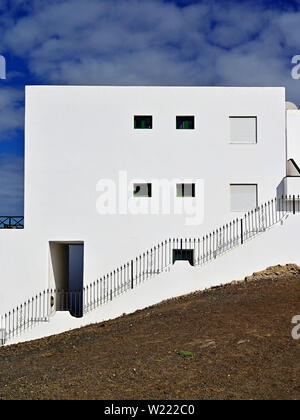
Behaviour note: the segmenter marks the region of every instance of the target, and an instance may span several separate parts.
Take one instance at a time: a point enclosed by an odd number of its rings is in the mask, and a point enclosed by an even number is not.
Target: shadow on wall
[[[68,245],[64,243],[51,242],[49,243],[50,251],[50,280],[50,284],[54,284],[55,290],[68,290]],[[59,308],[56,309],[59,310]]]
[[[276,189],[276,199],[279,201],[285,194],[285,178],[283,178],[279,184]]]

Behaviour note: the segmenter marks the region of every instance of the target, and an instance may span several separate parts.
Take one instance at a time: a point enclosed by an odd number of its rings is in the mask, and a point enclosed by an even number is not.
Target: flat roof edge
[[[187,86],[183,85],[141,85],[25,85],[25,88],[33,88],[37,87],[42,88],[96,88],[168,88],[185,88],[196,89],[194,88],[201,89],[281,89],[285,90],[286,88],[283,86],[203,86],[191,85]]]

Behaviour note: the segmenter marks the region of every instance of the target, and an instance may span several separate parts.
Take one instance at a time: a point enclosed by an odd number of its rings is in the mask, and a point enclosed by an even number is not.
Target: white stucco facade
[[[242,217],[244,211],[232,211],[232,185],[255,185],[258,205],[275,197],[282,185],[287,185],[286,176],[287,159],[292,158],[300,161],[300,122],[299,111],[285,111],[285,88],[173,87],[116,87],[28,86],[26,90],[25,139],[25,199],[24,230],[0,230],[0,259],[1,263],[0,314],[5,313],[21,302],[42,290],[59,286],[53,272],[50,249],[51,243],[84,243],[84,284],[88,284],[161,241],[170,238],[199,238],[232,219]],[[236,267],[235,271],[224,269],[225,259],[206,272],[201,283],[172,289],[172,281],[168,282],[167,292],[161,293],[150,283],[159,281],[159,276],[147,284],[147,305],[186,292],[207,287],[218,278],[224,282],[233,280],[232,276],[246,274],[243,269],[251,269],[244,250],[242,256],[229,262]],[[160,205],[154,214],[136,214],[138,203],[147,210],[158,196],[165,198],[155,181],[168,180],[172,187],[170,212],[163,213]],[[232,118],[249,117],[249,130],[256,130],[255,142],[248,142],[244,132],[240,135],[245,141],[231,141]],[[100,214],[103,201],[103,180],[114,189],[117,199],[105,204],[116,205],[109,214]],[[272,234],[263,240],[255,238],[256,244],[252,251],[253,270],[260,268],[255,259],[265,247],[272,246]],[[152,183],[152,196],[139,199],[133,196],[132,189],[135,182]],[[296,262],[295,243],[292,239],[279,262],[269,256],[265,263]],[[176,197],[176,183],[195,183],[195,197]],[[54,316],[50,333],[77,326],[91,321],[56,321]],[[176,130],[176,116],[193,116],[195,127],[191,130]],[[153,116],[153,129],[134,129],[134,116]],[[129,304],[129,299],[136,299],[132,290],[131,297],[124,298],[117,312],[121,314],[141,306]],[[174,214],[173,207],[184,202],[189,204],[190,214]],[[107,319],[113,315],[103,307],[100,314],[92,316],[92,321]],[[300,194],[295,178],[290,187],[293,194]],[[122,203],[127,195],[130,209],[126,212]],[[237,135],[243,130],[237,125]],[[199,268],[194,276],[201,276]],[[59,314],[57,318],[71,316]],[[273,256],[278,259],[279,250]]]

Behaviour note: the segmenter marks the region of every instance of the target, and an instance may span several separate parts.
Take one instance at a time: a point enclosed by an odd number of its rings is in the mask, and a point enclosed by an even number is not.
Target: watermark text
[[[300,315],[295,315],[292,320],[292,324],[296,324],[296,325],[292,330],[292,338],[295,340],[299,340],[300,338]]]
[[[0,79],[6,79],[6,61],[4,56],[2,55],[0,55]]]
[[[296,80],[300,79],[300,55],[296,55],[292,57],[292,59],[291,63],[294,64],[296,65],[292,68],[291,75],[294,80]]]
[[[203,224],[204,214],[204,180],[176,179],[152,179],[148,180],[138,179],[128,179],[128,175],[126,171],[119,171],[117,179],[101,179],[97,182],[96,189],[98,196],[96,203],[97,214],[104,215],[175,215],[173,216],[182,215],[185,217],[185,224],[192,226]]]

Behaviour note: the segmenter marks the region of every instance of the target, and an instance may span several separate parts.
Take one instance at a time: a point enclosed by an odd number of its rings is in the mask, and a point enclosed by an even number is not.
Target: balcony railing
[[[0,216],[0,229],[23,229],[24,227],[24,217],[22,216]]]

